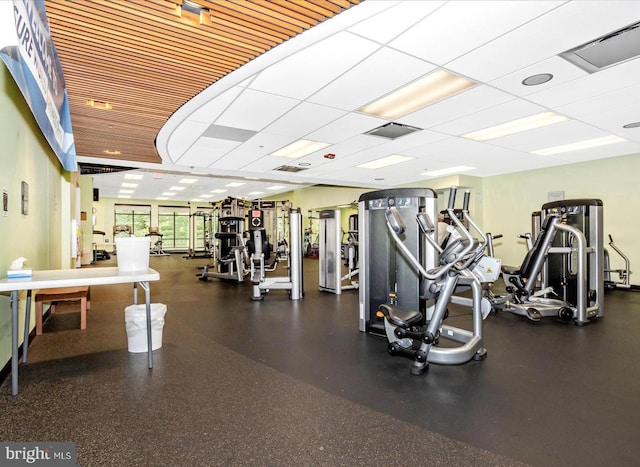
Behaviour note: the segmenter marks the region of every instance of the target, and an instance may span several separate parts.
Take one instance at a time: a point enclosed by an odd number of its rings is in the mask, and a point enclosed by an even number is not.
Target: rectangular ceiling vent
[[[390,139],[395,139],[402,136],[412,133],[416,131],[420,131],[422,129],[415,127],[391,122],[364,133],[367,134],[382,137]]]
[[[593,73],[598,71],[624,62],[635,58],[640,55],[640,21],[621,29],[605,35],[580,46],[560,54],[559,56],[570,62],[589,73]]]
[[[307,169],[308,168],[294,166],[284,165],[272,169],[272,170],[277,171],[289,172],[294,173],[302,171]]]

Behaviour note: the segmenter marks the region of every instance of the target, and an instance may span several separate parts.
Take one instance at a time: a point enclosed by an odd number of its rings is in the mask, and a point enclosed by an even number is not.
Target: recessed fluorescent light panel
[[[543,155],[551,155],[574,151],[578,150],[582,150],[605,145],[618,143],[628,141],[617,136],[612,135],[609,136],[593,139],[583,141],[564,145],[547,148],[531,152],[532,154]]]
[[[186,184],[193,184],[197,182],[198,180],[199,179],[191,178],[183,178],[177,183]]]
[[[121,182],[121,187],[128,188],[134,188],[138,187],[138,185],[137,183],[123,182],[122,184]]]
[[[222,193],[224,193],[228,191],[229,190],[223,189],[213,189],[215,190],[211,190],[211,193],[217,194]]]
[[[169,198],[167,197],[156,197],[156,200],[169,200]]]
[[[232,182],[227,184],[224,186],[231,187],[239,187],[244,185],[246,183],[240,182]]]
[[[272,153],[272,156],[282,157],[296,159],[307,155],[330,146],[329,143],[318,142],[314,141],[301,139]]]
[[[265,188],[268,190],[277,190],[286,188],[286,186],[284,185],[275,185],[273,186]]]
[[[162,196],[175,196],[176,194],[176,192],[164,192],[163,191]]]
[[[485,141],[506,136],[566,121],[569,118],[550,112],[544,112],[526,117],[502,124],[490,127],[463,135],[464,138],[480,141]]]
[[[393,155],[382,158],[363,164],[355,166],[359,168],[372,169],[377,169],[393,165],[414,159],[411,157],[399,155]]]
[[[129,195],[118,195],[118,198],[125,199],[129,199],[132,197]]]
[[[118,191],[120,192],[118,193],[123,194],[133,194],[134,192],[134,190],[122,189]]]
[[[172,186],[168,189],[174,191],[181,191],[186,189],[186,187],[180,186]]]
[[[140,180],[143,178],[143,174],[139,174],[128,173],[124,174],[124,179],[135,180]]]
[[[258,191],[254,191],[247,194],[250,195],[261,195],[265,193],[266,192]]]
[[[359,109],[362,113],[392,120],[463,91],[476,85],[476,83],[443,70],[437,70],[387,95],[382,98]]]
[[[422,176],[433,177],[437,177],[460,173],[475,170],[475,167],[463,166],[455,166],[449,168],[431,171],[426,171],[421,174]]]

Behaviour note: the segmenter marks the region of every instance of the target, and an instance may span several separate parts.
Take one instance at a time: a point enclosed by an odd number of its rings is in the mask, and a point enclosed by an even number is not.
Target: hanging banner
[[[77,163],[66,89],[61,65],[50,33],[43,0],[22,0],[0,1],[0,57],[5,63],[21,91],[45,137],[66,170],[77,171]]]

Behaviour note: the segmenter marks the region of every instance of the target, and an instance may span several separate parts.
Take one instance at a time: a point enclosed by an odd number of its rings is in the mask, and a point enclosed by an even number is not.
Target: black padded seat
[[[416,310],[396,306],[388,304],[381,304],[378,309],[389,321],[393,325],[401,327],[409,327],[410,325],[419,323],[422,319],[422,313]]]

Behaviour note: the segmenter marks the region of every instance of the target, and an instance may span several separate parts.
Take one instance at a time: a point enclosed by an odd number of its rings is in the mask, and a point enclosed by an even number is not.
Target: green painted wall
[[[12,260],[21,256],[28,258],[28,266],[34,269],[60,268],[62,264],[62,237],[68,229],[61,221],[65,204],[62,180],[62,170],[59,162],[42,135],[22,95],[3,63],[0,67],[0,125],[3,139],[0,154],[0,187],[7,190],[9,196],[8,215],[0,217],[0,276],[4,277]],[[7,296],[0,296],[0,367],[9,361],[11,354],[11,320],[9,300]],[[21,212],[21,181],[27,182],[29,189],[29,214],[24,216]],[[21,300],[19,329],[23,330],[24,310],[24,301]],[[31,326],[35,325],[35,317],[32,313]]]

